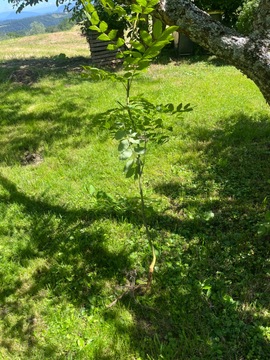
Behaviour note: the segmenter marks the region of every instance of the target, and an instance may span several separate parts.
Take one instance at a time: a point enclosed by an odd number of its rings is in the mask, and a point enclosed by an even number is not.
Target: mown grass
[[[269,165],[270,113],[258,89],[238,71],[219,62],[213,56],[170,62],[166,65],[155,64],[135,82],[135,93],[145,93],[147,98],[155,102],[191,103],[195,110],[179,119],[167,118],[174,129],[170,141],[161,147],[151,146],[145,177],[148,217],[158,253],[158,258],[152,292],[143,296],[126,295],[111,308],[105,307],[123,292],[126,283],[145,278],[150,255],[141,220],[136,184],[122,175],[123,164],[118,160],[117,148],[109,133],[98,126],[98,117],[123,97],[121,85],[107,81],[98,83],[81,79],[79,64],[88,62],[85,45],[79,37],[75,48],[82,44],[80,55],[59,48],[55,54],[44,34],[42,40],[47,50],[31,52],[35,37],[24,45],[23,56],[8,51],[10,42],[0,42],[1,56],[0,143],[0,358],[7,359],[176,359],[269,359],[269,232],[262,231],[269,205],[270,170]],[[27,161],[28,154],[38,154],[38,162]]]

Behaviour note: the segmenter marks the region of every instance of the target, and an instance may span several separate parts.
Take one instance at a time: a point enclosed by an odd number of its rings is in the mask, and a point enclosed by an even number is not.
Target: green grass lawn
[[[155,240],[158,256],[152,291],[142,296],[130,293],[123,297],[111,308],[106,307],[125,291],[125,285],[145,279],[151,255],[141,220],[137,184],[122,175],[123,164],[118,159],[117,143],[98,121],[101,114],[115,105],[124,95],[121,85],[110,81],[96,82],[82,79],[80,65],[89,62],[86,42],[71,30],[62,47],[57,42],[58,51],[50,35],[34,36],[28,42],[21,39],[0,42],[0,255],[0,359],[8,359],[187,360],[209,359],[240,360],[267,360],[270,352],[269,270],[270,111],[256,86],[233,67],[226,66],[213,57],[198,57],[154,65],[134,83],[134,95],[143,93],[149,100],[158,102],[191,103],[194,110],[180,118],[167,118],[167,124],[174,126],[170,141],[160,147],[155,145],[150,147],[144,179],[148,219]],[[70,37],[77,40],[73,54]]]

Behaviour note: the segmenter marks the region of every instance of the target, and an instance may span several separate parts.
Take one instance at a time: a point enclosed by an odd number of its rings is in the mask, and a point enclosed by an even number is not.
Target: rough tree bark
[[[169,25],[179,25],[182,31],[192,40],[205,48],[211,52],[237,68],[258,86],[266,101],[270,106],[270,0],[260,0],[258,10],[254,20],[255,30],[248,36],[243,36],[234,30],[224,26],[219,22],[212,19],[209,15],[198,8],[193,4],[191,0],[161,0],[157,12],[164,22]]]

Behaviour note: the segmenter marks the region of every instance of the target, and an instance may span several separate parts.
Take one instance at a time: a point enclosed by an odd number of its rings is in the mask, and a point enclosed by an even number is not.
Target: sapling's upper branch
[[[132,113],[129,107],[130,101],[130,93],[132,82],[133,77],[132,77],[128,79],[127,80],[127,85],[125,86],[126,90],[126,104],[128,108],[127,110],[128,112],[129,119],[130,119],[133,130],[134,132],[136,129],[135,123],[133,118]]]

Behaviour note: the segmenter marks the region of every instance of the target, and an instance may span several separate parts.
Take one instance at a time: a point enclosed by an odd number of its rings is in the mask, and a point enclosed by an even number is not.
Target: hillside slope
[[[0,63],[8,61],[12,59],[21,59],[36,58],[57,56],[62,53],[69,57],[81,56],[88,57],[90,54],[88,45],[85,38],[81,34],[79,27],[75,26],[71,30],[62,32],[41,34],[39,35],[27,36],[20,38],[5,40],[0,42]]]
[[[43,24],[46,28],[51,26],[55,26],[57,25],[66,18],[70,18],[70,14],[61,13],[58,13],[54,14],[50,14],[38,16],[34,16],[21,19],[18,20],[0,21],[0,34],[5,34],[12,33],[16,32],[21,33],[28,31],[31,27],[32,22],[38,22]]]

